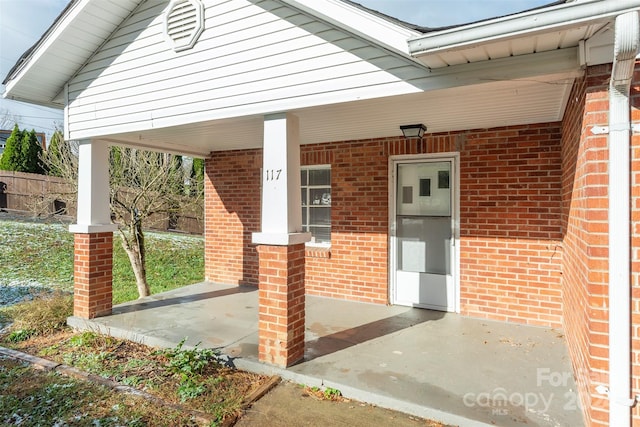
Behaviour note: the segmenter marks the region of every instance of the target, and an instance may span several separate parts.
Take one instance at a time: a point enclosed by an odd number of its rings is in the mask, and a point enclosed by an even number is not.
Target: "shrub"
[[[22,141],[23,139],[23,132],[19,129],[17,123],[13,129],[12,133],[6,141],[6,145],[3,153],[0,157],[0,169],[3,170],[14,171],[18,170],[20,162]]]
[[[16,125],[6,143],[5,149],[0,160],[0,169],[5,170],[40,174],[44,171],[40,161],[42,147],[37,138],[34,130],[29,132],[25,131],[20,131],[17,125]]]
[[[25,340],[31,336],[40,335],[44,335],[56,332],[66,327],[66,319],[73,313],[73,296],[66,293],[58,292],[52,293],[42,293],[36,296],[33,300],[20,303],[3,309],[4,315],[13,321],[11,338],[16,339],[23,337]]]

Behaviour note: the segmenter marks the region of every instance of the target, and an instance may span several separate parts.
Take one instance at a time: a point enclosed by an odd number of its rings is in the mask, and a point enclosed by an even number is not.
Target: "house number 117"
[[[267,169],[266,172],[266,181],[275,181],[279,180],[282,170],[282,169],[275,170],[273,169]]]

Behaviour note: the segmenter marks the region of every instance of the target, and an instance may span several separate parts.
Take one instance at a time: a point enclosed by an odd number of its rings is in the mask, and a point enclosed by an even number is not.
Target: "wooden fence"
[[[76,203],[68,204],[61,200],[49,201],[50,197],[44,195],[69,193],[73,191],[72,187],[62,178],[44,175],[7,171],[0,170],[0,211],[4,211],[23,214],[37,214],[51,216],[58,216],[62,219],[73,221],[76,215]],[[195,234],[203,234],[203,226],[202,215],[194,211],[185,210],[168,219],[159,215],[149,218],[145,227],[156,230],[167,231],[177,231]]]

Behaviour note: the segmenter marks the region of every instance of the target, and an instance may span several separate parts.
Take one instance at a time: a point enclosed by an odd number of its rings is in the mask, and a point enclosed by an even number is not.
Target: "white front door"
[[[454,158],[436,158],[413,160],[392,160],[392,180],[394,189],[391,206],[393,213],[391,219],[391,258],[392,302],[396,304],[446,311],[456,311],[455,248],[455,164]]]

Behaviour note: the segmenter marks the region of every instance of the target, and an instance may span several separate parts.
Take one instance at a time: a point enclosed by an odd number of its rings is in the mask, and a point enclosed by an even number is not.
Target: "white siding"
[[[422,80],[428,76],[428,71],[415,63],[310,17],[274,0],[257,1],[239,0],[205,0],[205,29],[193,49],[176,53],[165,40],[163,32],[163,18],[169,1],[149,0],[122,25],[72,80],[69,86],[69,126],[71,138],[82,138],[240,116],[261,114],[318,105],[409,93],[420,91],[410,82]]]

